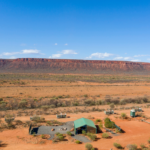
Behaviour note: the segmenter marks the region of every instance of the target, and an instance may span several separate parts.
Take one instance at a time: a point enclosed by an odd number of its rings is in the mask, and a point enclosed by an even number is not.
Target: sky
[[[37,58],[60,59],[72,59],[95,60],[116,60],[140,62],[150,62],[150,0],[0,0],[0,58],[3,59],[28,58]]]

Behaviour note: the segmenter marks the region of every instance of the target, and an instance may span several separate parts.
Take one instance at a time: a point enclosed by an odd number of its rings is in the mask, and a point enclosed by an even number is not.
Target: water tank
[[[135,110],[133,108],[130,112],[130,116],[133,117],[135,117]]]

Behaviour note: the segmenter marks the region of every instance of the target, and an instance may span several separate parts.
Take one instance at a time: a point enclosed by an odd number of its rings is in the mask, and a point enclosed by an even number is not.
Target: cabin
[[[75,134],[82,134],[83,129],[87,134],[87,132],[94,133],[94,134],[97,133],[97,129],[93,121],[85,118],[81,118],[74,121],[74,128]]]

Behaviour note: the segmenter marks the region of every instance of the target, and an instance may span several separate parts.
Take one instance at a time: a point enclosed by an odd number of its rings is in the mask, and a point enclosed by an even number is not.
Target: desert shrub
[[[32,121],[39,122],[37,123],[44,122],[45,122],[45,118],[38,116],[33,116],[32,119]]]
[[[71,136],[73,134],[69,131],[67,131],[67,134]]]
[[[63,98],[70,98],[70,95],[67,95]]]
[[[109,134],[107,133],[103,133],[102,136],[102,138],[109,138]]]
[[[92,141],[95,141],[97,137],[96,135],[88,132],[87,135]]]
[[[110,101],[115,104],[115,105],[120,103],[120,98],[118,97],[112,100]]]
[[[59,135],[61,133],[57,132],[56,135]]]
[[[102,130],[103,126],[102,121],[101,123],[100,121],[99,128],[101,128]]]
[[[3,98],[0,98],[0,101],[3,101]]]
[[[54,139],[52,140],[54,144],[55,143],[57,142],[57,139]]]
[[[29,103],[31,108],[36,108],[36,101],[32,99],[30,99]]]
[[[77,144],[79,144],[82,143],[78,140],[74,142]]]
[[[126,102],[123,98],[120,102],[120,105],[125,105],[126,103]]]
[[[95,123],[101,122],[101,120],[100,119],[96,119]]]
[[[112,97],[110,95],[106,95],[105,97],[105,101],[108,105],[109,104],[111,103]]]
[[[91,106],[95,105],[95,102],[93,100],[89,99],[87,100],[85,100],[84,103],[86,106]]]
[[[145,144],[141,144],[140,146],[143,150],[145,147],[146,149]]]
[[[42,139],[46,139],[46,137],[43,133],[41,136]]]
[[[93,146],[91,144],[87,143],[85,146],[86,150],[92,150]]]
[[[15,125],[11,122],[10,121],[7,125],[8,129],[15,129]]]
[[[57,98],[64,98],[62,97],[64,96],[61,95],[57,96]]]
[[[19,108],[26,108],[28,103],[26,100],[27,99],[22,99],[19,103]]]
[[[101,103],[101,105],[106,105],[106,101],[104,100],[102,100]]]
[[[148,102],[148,98],[147,97],[143,97],[143,102],[146,103]]]
[[[102,104],[101,100],[98,100],[94,103],[97,105],[101,105]]]
[[[127,144],[127,148],[130,150],[137,150],[137,145],[133,144],[129,144],[128,146]]]
[[[7,103],[4,101],[0,101],[0,109],[2,110],[6,110],[7,109],[6,106]]]
[[[46,111],[50,108],[49,107],[48,105],[44,105],[40,107],[45,111]]]
[[[14,122],[14,115],[12,114],[6,114],[5,117],[5,122],[8,122],[6,123],[11,124],[12,122],[13,120]]]
[[[117,127],[115,130],[116,133],[122,133],[122,129],[121,132]]]
[[[24,123],[20,120],[15,120],[16,125],[22,125]]]
[[[122,146],[120,144],[116,143],[113,144],[115,148],[116,147],[118,149],[122,149]]]
[[[71,103],[73,104],[71,105],[75,106],[79,106],[79,102],[77,101],[75,101]]]
[[[127,117],[128,116],[124,113],[121,113],[121,118],[126,119]]]
[[[109,120],[111,119],[107,118],[104,120],[105,127],[108,128],[115,128],[115,123]]]
[[[82,134],[85,135],[86,135],[86,131],[84,130],[82,130]]]
[[[96,140],[97,136],[94,134],[93,133],[90,137],[91,140],[94,141]]]
[[[10,107],[8,108],[13,110],[14,109],[18,109],[18,105],[19,105],[17,100],[13,99],[15,100],[9,100],[8,106]]]
[[[150,149],[146,147],[141,150],[148,150]]]
[[[88,97],[87,93],[86,95],[85,93],[84,97]]]
[[[150,139],[149,137],[148,142],[150,145]]]
[[[2,145],[2,141],[0,141],[0,148]]]
[[[60,141],[63,141],[64,140],[64,136],[63,135],[59,135],[57,136]]]
[[[110,109],[114,109],[115,106],[114,103],[111,103],[110,105]]]
[[[33,135],[34,138],[36,135],[35,131],[32,135]]]
[[[55,108],[56,106],[53,104],[48,107],[52,108]]]

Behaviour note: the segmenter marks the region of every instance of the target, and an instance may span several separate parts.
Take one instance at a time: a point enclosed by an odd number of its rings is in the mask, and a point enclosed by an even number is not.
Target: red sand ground
[[[0,140],[1,140],[8,145],[5,147],[0,148],[0,149],[9,150],[44,150],[42,149],[47,150],[49,149],[54,150],[77,150],[77,149],[81,150],[85,150],[85,144],[75,144],[74,142],[68,141],[62,142],[55,144],[51,142],[53,141],[44,140],[47,142],[44,144],[36,144],[39,139],[28,134],[28,128],[19,128],[21,129],[7,130],[6,130],[0,133]],[[115,149],[113,146],[114,141],[115,142],[122,144],[121,145],[125,147],[129,144],[136,144],[139,146],[143,143],[147,145],[147,141],[150,137],[150,124],[144,123],[145,122],[140,122],[138,118],[135,118],[130,121],[126,120],[117,119],[113,116],[120,116],[118,115],[111,115],[110,118],[126,132],[118,136],[114,136],[113,135],[111,139],[103,139],[101,138],[102,134],[102,133],[96,135],[100,138],[98,141],[92,142],[93,147],[98,148],[98,150],[107,150],[111,148]],[[91,113],[87,113],[69,114],[70,118],[63,119],[59,119],[59,121],[64,121],[64,122],[68,121],[72,121],[81,117],[86,117],[87,119],[89,115],[90,115],[96,119],[103,119],[107,116],[102,112],[95,112]],[[45,120],[52,119],[56,119],[56,118],[55,114],[50,116],[43,116],[47,119]],[[128,110],[124,110],[120,111],[115,111],[120,114],[124,112],[129,116],[130,111]],[[148,108],[144,110],[144,114],[149,117],[150,117],[150,111]],[[20,119],[21,120],[29,120],[29,117],[16,117],[16,120]]]

